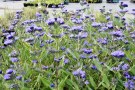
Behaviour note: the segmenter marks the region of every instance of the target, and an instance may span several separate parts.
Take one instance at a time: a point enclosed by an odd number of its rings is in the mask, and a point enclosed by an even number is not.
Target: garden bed
[[[22,11],[18,11],[11,16],[8,16],[4,18],[0,18],[0,25],[1,23],[0,32],[0,74],[1,78],[0,83],[0,88],[3,90],[8,90],[12,89],[19,90],[17,89],[26,90],[84,90],[127,90],[135,90],[135,48],[135,33],[134,29],[135,23],[135,17],[128,22],[125,21],[129,18],[125,18],[125,14],[129,12],[124,11],[128,5],[122,2],[119,6],[120,10],[115,13],[111,12],[114,10],[107,10],[104,5],[99,11],[93,11],[89,8],[87,6],[82,9],[77,10],[72,12],[67,10],[46,11],[46,9],[42,8],[43,10],[36,8],[32,8],[30,7],[26,8]],[[135,10],[133,9],[131,14],[135,16]],[[52,17],[50,16],[50,12],[54,16]],[[9,23],[4,23],[6,21]]]

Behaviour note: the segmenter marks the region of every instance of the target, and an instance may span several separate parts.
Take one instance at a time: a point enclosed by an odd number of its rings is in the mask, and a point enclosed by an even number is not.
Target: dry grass
[[[9,26],[10,22],[14,17],[14,12],[6,8],[4,10],[4,16],[1,16],[0,19],[0,25],[5,28],[7,28]]]
[[[29,7],[27,7],[22,10],[24,10],[23,15],[24,16],[22,16],[24,20],[28,19],[32,19],[36,17],[35,16],[37,9],[36,7],[31,7],[33,8]]]

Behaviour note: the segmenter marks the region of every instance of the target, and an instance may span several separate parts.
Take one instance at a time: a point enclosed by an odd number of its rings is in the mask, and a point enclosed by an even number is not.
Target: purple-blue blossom
[[[72,72],[74,73],[71,73],[75,76],[80,76],[82,78],[86,78],[86,72],[82,70],[78,69]]]
[[[12,74],[13,73],[13,69],[7,69],[6,72],[6,74]]]
[[[64,62],[64,64],[68,64],[69,63],[69,59],[65,59]]]
[[[5,74],[4,76],[4,80],[10,80],[11,78],[11,74]]]
[[[125,56],[125,53],[123,51],[119,50],[115,51],[110,54],[115,57],[120,58]]]
[[[124,71],[129,69],[129,65],[128,64],[124,64],[122,67],[122,71],[123,69]]]
[[[22,75],[18,75],[20,76],[16,76],[17,81],[18,80],[22,80]]]
[[[91,54],[93,50],[91,49],[84,48],[82,49],[84,53],[89,54]]]
[[[54,25],[55,21],[55,19],[53,18],[48,18],[50,19],[46,20],[46,23],[49,25]]]
[[[131,80],[128,80],[128,81],[124,83],[124,86],[129,90],[134,90],[135,88],[135,82]]]
[[[119,37],[123,36],[123,32],[121,31],[114,31],[110,33],[113,35]]]
[[[19,60],[19,59],[15,57],[12,57],[10,58],[11,62],[15,63],[13,62],[18,62]]]
[[[6,39],[5,41],[4,39],[4,45],[10,45],[14,43],[14,40],[10,39]]]
[[[93,22],[91,25],[94,27],[100,27],[101,25],[101,23]]]

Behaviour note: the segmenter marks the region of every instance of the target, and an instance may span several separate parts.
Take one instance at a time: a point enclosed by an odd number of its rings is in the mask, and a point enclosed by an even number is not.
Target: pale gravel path
[[[4,14],[4,8],[7,8],[11,11],[19,10],[23,9],[23,2],[26,2],[24,1],[12,1],[4,2],[0,1],[0,16],[3,16]],[[90,7],[94,9],[95,11],[99,10],[102,6],[106,6],[106,8],[115,10],[115,11],[119,10],[119,3],[106,3],[106,1],[103,1],[103,3],[98,3],[100,4],[96,3],[98,4],[90,4]],[[66,9],[71,10],[75,10],[81,8],[80,4],[70,3],[70,4],[65,6]],[[126,9],[128,9],[130,13],[132,9],[135,8],[135,3],[130,3],[132,2],[125,0],[127,1],[122,1],[128,4],[130,6]],[[53,9],[49,9],[47,10],[51,10]]]

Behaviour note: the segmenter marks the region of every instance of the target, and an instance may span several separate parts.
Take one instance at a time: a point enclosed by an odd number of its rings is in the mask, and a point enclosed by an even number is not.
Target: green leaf
[[[96,88],[97,87],[95,82],[91,76],[89,76],[91,85],[94,87],[95,90]]]
[[[102,86],[106,88],[108,88],[104,82],[102,82]]]
[[[73,87],[73,89],[71,90],[80,90],[77,84],[71,80],[67,79],[67,84]]]
[[[68,77],[67,75],[63,80],[62,79],[58,86],[58,90],[63,90],[63,88]]]
[[[76,55],[68,48],[67,49],[68,53],[71,54],[72,57],[77,59]]]
[[[43,60],[46,56],[47,58],[48,50],[47,52],[46,48],[44,48],[39,56],[39,59]]]
[[[135,75],[135,64],[133,67],[128,70]]]
[[[50,83],[47,79],[40,77],[40,79],[44,85],[44,86],[49,87],[50,87]]]
[[[105,85],[108,89],[110,85],[110,84],[108,79],[106,75],[102,73],[102,79],[103,77],[102,81],[103,83],[102,86],[105,82]]]
[[[93,60],[94,63],[99,71],[102,72],[102,67],[98,60]]]
[[[30,89],[26,87],[22,87],[21,90],[28,90]]]
[[[115,86],[111,88],[113,89],[111,90],[116,90],[116,86]]]
[[[109,65],[104,64],[104,66],[106,66],[108,70],[112,71],[111,70],[111,67],[107,66]]]

